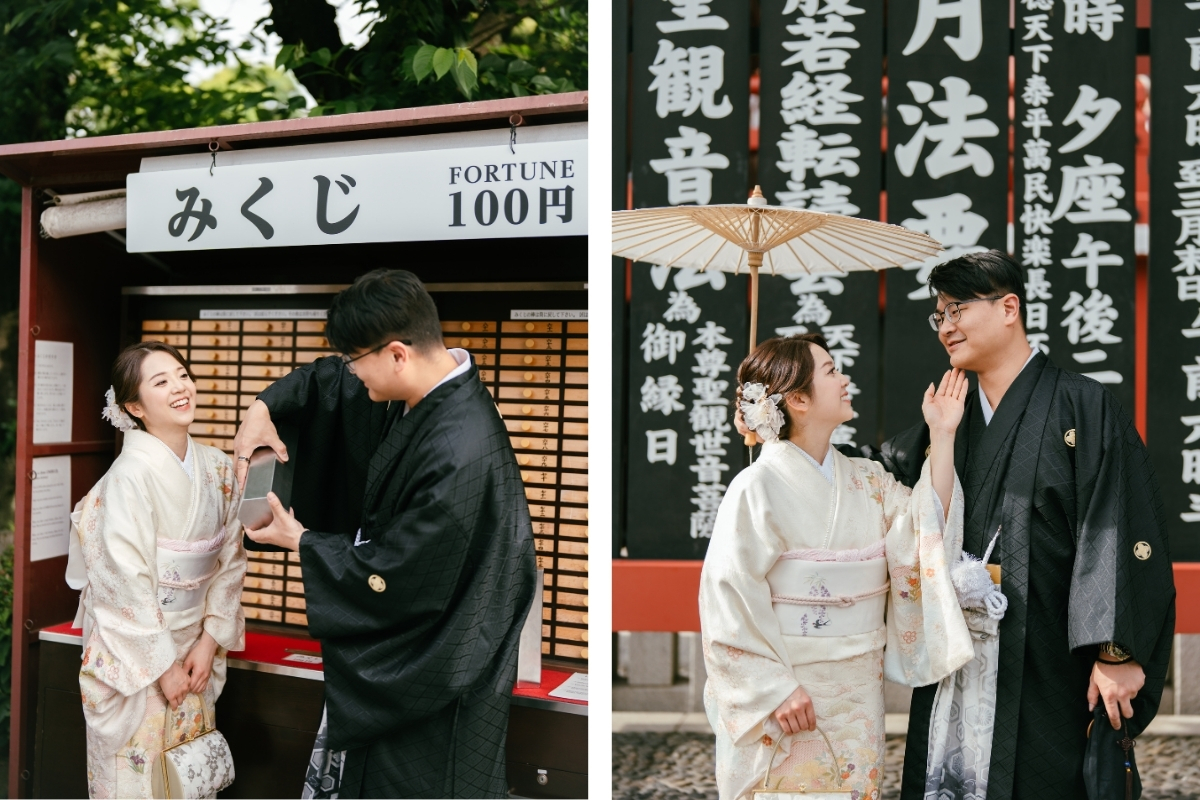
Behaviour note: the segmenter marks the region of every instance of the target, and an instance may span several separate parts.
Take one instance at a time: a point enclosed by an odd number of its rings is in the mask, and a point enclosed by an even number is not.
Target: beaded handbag
[[[224,736],[216,730],[205,715],[201,732],[188,735],[184,740],[164,748],[159,757],[157,767],[152,769],[152,788],[154,797],[170,800],[198,800],[202,798],[215,798],[218,792],[232,784],[235,777],[234,764],[229,746]],[[169,741],[166,735],[167,719],[174,716],[168,707],[164,721],[164,741]],[[201,698],[202,715],[206,707]]]

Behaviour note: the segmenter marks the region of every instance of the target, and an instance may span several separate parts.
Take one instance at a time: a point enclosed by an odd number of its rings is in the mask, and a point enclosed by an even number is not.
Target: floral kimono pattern
[[[151,771],[168,738],[175,740],[199,729],[202,710],[213,720],[214,704],[225,682],[225,651],[244,648],[244,617],[240,602],[246,560],[237,513],[237,487],[230,458],[217,449],[192,443],[194,477],[190,479],[168,447],[150,434],[137,430],[126,432],[122,452],[108,472],[77,505],[72,516],[72,535],[67,574],[68,584],[82,592],[76,626],[84,629],[80,684],[87,730],[88,778],[90,797],[151,798]],[[156,680],[176,661],[182,661],[206,630],[219,645],[208,687],[202,698],[191,694],[171,716]],[[210,554],[211,571],[192,582],[173,580],[176,567],[165,554],[191,551]],[[172,603],[176,598],[174,586],[191,593],[193,603]]]
[[[846,793],[825,795],[824,790],[848,789],[852,799],[879,798],[884,750],[883,678],[916,686],[937,681],[971,659],[973,649],[948,572],[947,551],[957,554],[962,534],[962,495],[957,482],[945,521],[926,468],[921,480],[911,492],[873,461],[847,458],[835,451],[832,485],[793,443],[778,442],[765,444],[759,461],[733,479],[722,503],[703,570],[700,597],[703,643],[708,676],[704,702],[717,739],[717,783],[722,800],[749,797],[770,771],[772,787],[806,792],[803,798],[847,797]],[[804,612],[795,611],[771,587],[778,563],[802,560],[814,574],[837,575],[841,566],[875,564],[882,581],[890,577],[890,588],[874,587],[853,604],[814,605],[823,596],[819,580],[811,580]],[[785,737],[772,712],[800,686],[811,696],[820,730]],[[813,624],[796,627],[797,613],[804,613]]]

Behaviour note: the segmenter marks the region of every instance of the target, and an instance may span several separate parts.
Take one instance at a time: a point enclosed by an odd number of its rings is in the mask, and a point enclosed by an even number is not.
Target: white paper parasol
[[[945,250],[940,243],[928,235],[894,225],[828,213],[768,205],[758,185],[746,204],[668,207],[612,212],[613,255],[658,265],[749,274],[751,278],[750,351],[756,346],[758,314],[758,280],[761,267],[775,275],[842,274],[852,271],[876,271],[922,261]],[[754,443],[752,433],[746,437],[748,446]]]
[[[757,185],[747,204],[671,207],[612,212],[613,255],[659,265],[750,274],[752,280],[750,350],[756,346],[759,269],[764,268],[774,275],[843,274],[852,271],[878,270],[912,264],[944,251],[942,245],[928,235],[894,225],[828,213],[768,205]]]

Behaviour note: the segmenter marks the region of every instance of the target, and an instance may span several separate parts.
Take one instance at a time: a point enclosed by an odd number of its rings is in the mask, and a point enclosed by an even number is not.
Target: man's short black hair
[[[1021,269],[1009,255],[993,248],[985,252],[965,254],[937,266],[929,274],[928,282],[932,298],[942,295],[953,300],[961,300],[999,295],[1015,294],[1019,300],[1022,316],[1026,305],[1025,286]]]
[[[401,340],[420,350],[425,351],[444,342],[435,303],[421,282],[413,273],[403,270],[377,269],[360,277],[349,287],[338,294],[331,303],[327,319],[327,339],[336,350],[346,353],[373,348],[394,340]]]

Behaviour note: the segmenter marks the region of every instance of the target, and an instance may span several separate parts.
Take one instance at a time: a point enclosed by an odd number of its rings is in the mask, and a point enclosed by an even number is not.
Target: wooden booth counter
[[[114,359],[124,346],[140,340],[169,341],[190,361],[198,392],[192,437],[228,453],[245,409],[270,383],[332,352],[324,331],[326,311],[337,292],[376,267],[408,269],[424,282],[438,307],[446,346],[468,350],[505,423],[525,487],[543,584],[541,600],[543,683],[515,688],[507,746],[510,786],[517,795],[584,798],[587,767],[586,706],[545,696],[572,672],[588,671],[588,536],[587,93],[578,93],[187,130],[0,146],[0,172],[23,186],[17,400],[11,735],[8,797],[85,796],[83,723],[78,683],[79,634],[60,624],[74,617],[79,595],[64,583],[70,508],[104,475],[120,451],[121,438],[100,415]],[[248,623],[247,650],[233,655],[217,721],[234,750],[238,776],[227,796],[298,796],[323,705],[322,670],[298,657],[321,652],[308,636],[302,565],[295,553],[251,553],[241,599]],[[81,225],[68,235],[45,239],[42,226],[51,196],[74,198],[51,211],[105,198],[124,214],[98,230]],[[297,517],[317,526],[321,497],[293,497]],[[330,493],[349,490],[332,475]],[[294,458],[304,459],[303,435]]]
[[[230,798],[298,797],[322,715],[324,691],[319,641],[258,631],[246,631],[246,650],[229,653],[227,683],[217,705],[217,726],[230,744],[237,776],[233,785],[219,796]],[[541,684],[519,682],[513,692],[507,753],[510,792],[523,797],[586,797],[588,703],[548,695],[570,677],[571,672],[543,668]],[[40,654],[32,798],[87,798],[85,729],[78,679],[83,632],[66,623],[39,630]]]

